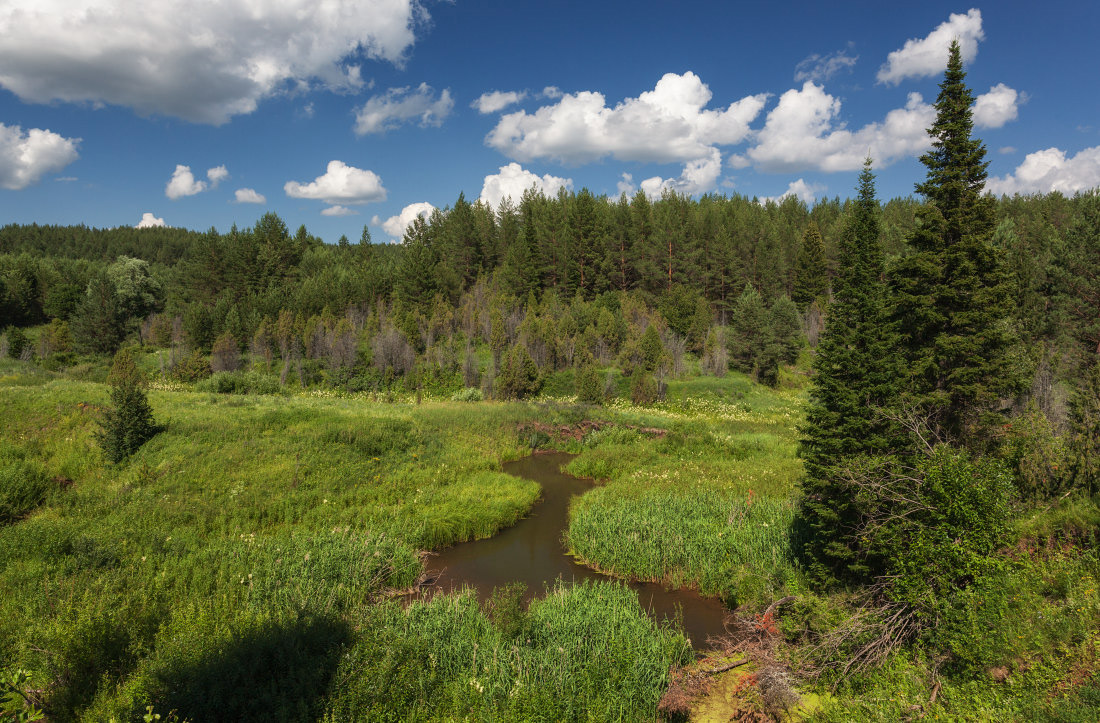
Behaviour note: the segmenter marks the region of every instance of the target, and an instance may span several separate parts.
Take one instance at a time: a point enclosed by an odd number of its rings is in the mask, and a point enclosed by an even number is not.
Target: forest
[[[411,224],[400,244],[323,240],[267,212],[251,227],[209,231],[10,225],[0,228],[0,484],[0,720],[901,720],[1095,720],[1100,693],[1100,193],[995,197],[984,193],[986,147],[972,135],[971,96],[956,45],[943,80],[917,196],[879,201],[870,158],[846,199],[764,201],[739,195],[599,197],[584,189],[548,197],[532,190],[495,208],[464,198]],[[481,602],[470,591],[409,598],[424,582],[432,550],[492,535],[522,518],[540,497],[536,484],[501,473],[501,464],[543,448],[574,453],[565,470],[597,485],[573,501],[563,544],[579,561],[616,577],[693,590],[727,607],[726,635],[690,642],[676,626],[647,618],[632,592],[614,582],[551,585],[533,600],[508,587]]]

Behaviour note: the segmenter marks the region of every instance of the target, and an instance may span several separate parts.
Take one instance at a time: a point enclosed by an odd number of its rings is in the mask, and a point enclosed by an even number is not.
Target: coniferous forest
[[[532,190],[495,208],[465,198],[412,223],[399,244],[374,244],[368,232],[330,244],[268,212],[251,227],[219,231],[7,225],[0,235],[0,577],[0,720],[603,720],[1096,720],[1100,697],[1100,194],[994,197],[986,193],[986,147],[974,134],[972,94],[955,44],[935,104],[937,114],[914,197],[880,200],[870,157],[845,199],[769,201],[735,195],[599,197],[584,189],[548,197]],[[610,577],[601,583],[548,582],[547,589],[429,593],[432,551],[491,536],[526,516],[541,495],[536,483],[503,473],[501,464],[548,448],[574,454],[565,471],[596,483],[573,501],[561,542],[572,556]],[[618,579],[654,582],[721,601],[727,615],[721,636],[690,641],[676,624],[652,619]]]

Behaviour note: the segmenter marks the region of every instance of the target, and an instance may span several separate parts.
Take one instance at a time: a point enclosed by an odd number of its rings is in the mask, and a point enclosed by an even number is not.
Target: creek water
[[[561,472],[561,468],[573,457],[563,452],[533,455],[504,465],[504,472],[540,483],[543,495],[525,519],[487,539],[462,543],[440,551],[429,560],[428,567],[432,587],[450,590],[467,586],[475,589],[483,602],[489,598],[494,588],[517,582],[526,584],[528,601],[537,594],[541,594],[559,578],[566,582],[616,579],[584,566],[565,552],[561,539],[568,524],[568,511],[571,498],[592,488],[592,483]],[[691,590],[669,590],[656,583],[627,582],[637,593],[642,606],[656,620],[675,620],[697,649],[704,644],[708,637],[722,634],[726,610],[718,600],[703,597]]]

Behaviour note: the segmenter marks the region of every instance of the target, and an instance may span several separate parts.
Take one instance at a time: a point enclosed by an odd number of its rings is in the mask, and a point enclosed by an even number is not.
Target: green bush
[[[461,402],[471,402],[482,401],[483,397],[481,389],[469,387],[460,390],[451,395],[451,400]]]
[[[40,467],[20,459],[0,460],[0,525],[8,524],[16,521],[46,502],[50,494],[57,486]]]
[[[635,405],[646,406],[654,404],[658,399],[658,385],[655,379],[650,375],[638,369],[632,377],[631,388],[631,400]]]
[[[600,405],[604,403],[604,384],[597,367],[593,363],[584,367],[576,377],[576,392],[579,403]]]

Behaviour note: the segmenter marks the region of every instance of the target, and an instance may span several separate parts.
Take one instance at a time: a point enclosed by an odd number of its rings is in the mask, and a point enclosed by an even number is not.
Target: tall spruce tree
[[[917,213],[918,226],[908,241],[912,252],[897,263],[892,274],[895,314],[907,363],[909,404],[925,418],[937,437],[979,448],[997,417],[998,400],[1016,390],[1016,380],[1007,353],[1009,341],[1004,320],[1007,315],[1007,284],[993,243],[995,200],[983,194],[987,165],[983,142],[971,137],[973,95],[967,87],[958,42],[952,43],[944,79],[936,103],[937,117],[929,132],[933,140],[932,149],[920,158],[927,169],[927,178],[915,188],[926,200]]]
[[[852,488],[844,483],[839,472],[846,460],[859,455],[877,455],[891,452],[897,444],[897,430],[882,410],[896,401],[899,365],[896,359],[896,337],[889,320],[888,298],[884,275],[884,258],[880,240],[880,209],[875,196],[874,179],[869,158],[859,178],[859,194],[841,238],[833,298],[814,362],[815,372],[800,449],[807,473],[802,484],[801,516],[806,529],[806,553],[815,576],[824,581],[862,578],[870,572],[853,533],[859,523],[861,511]]]
[[[805,228],[795,267],[795,276],[791,295],[791,299],[797,304],[800,310],[804,310],[815,300],[824,298],[828,288],[828,279],[826,265],[824,244],[817,224],[811,221]]]

